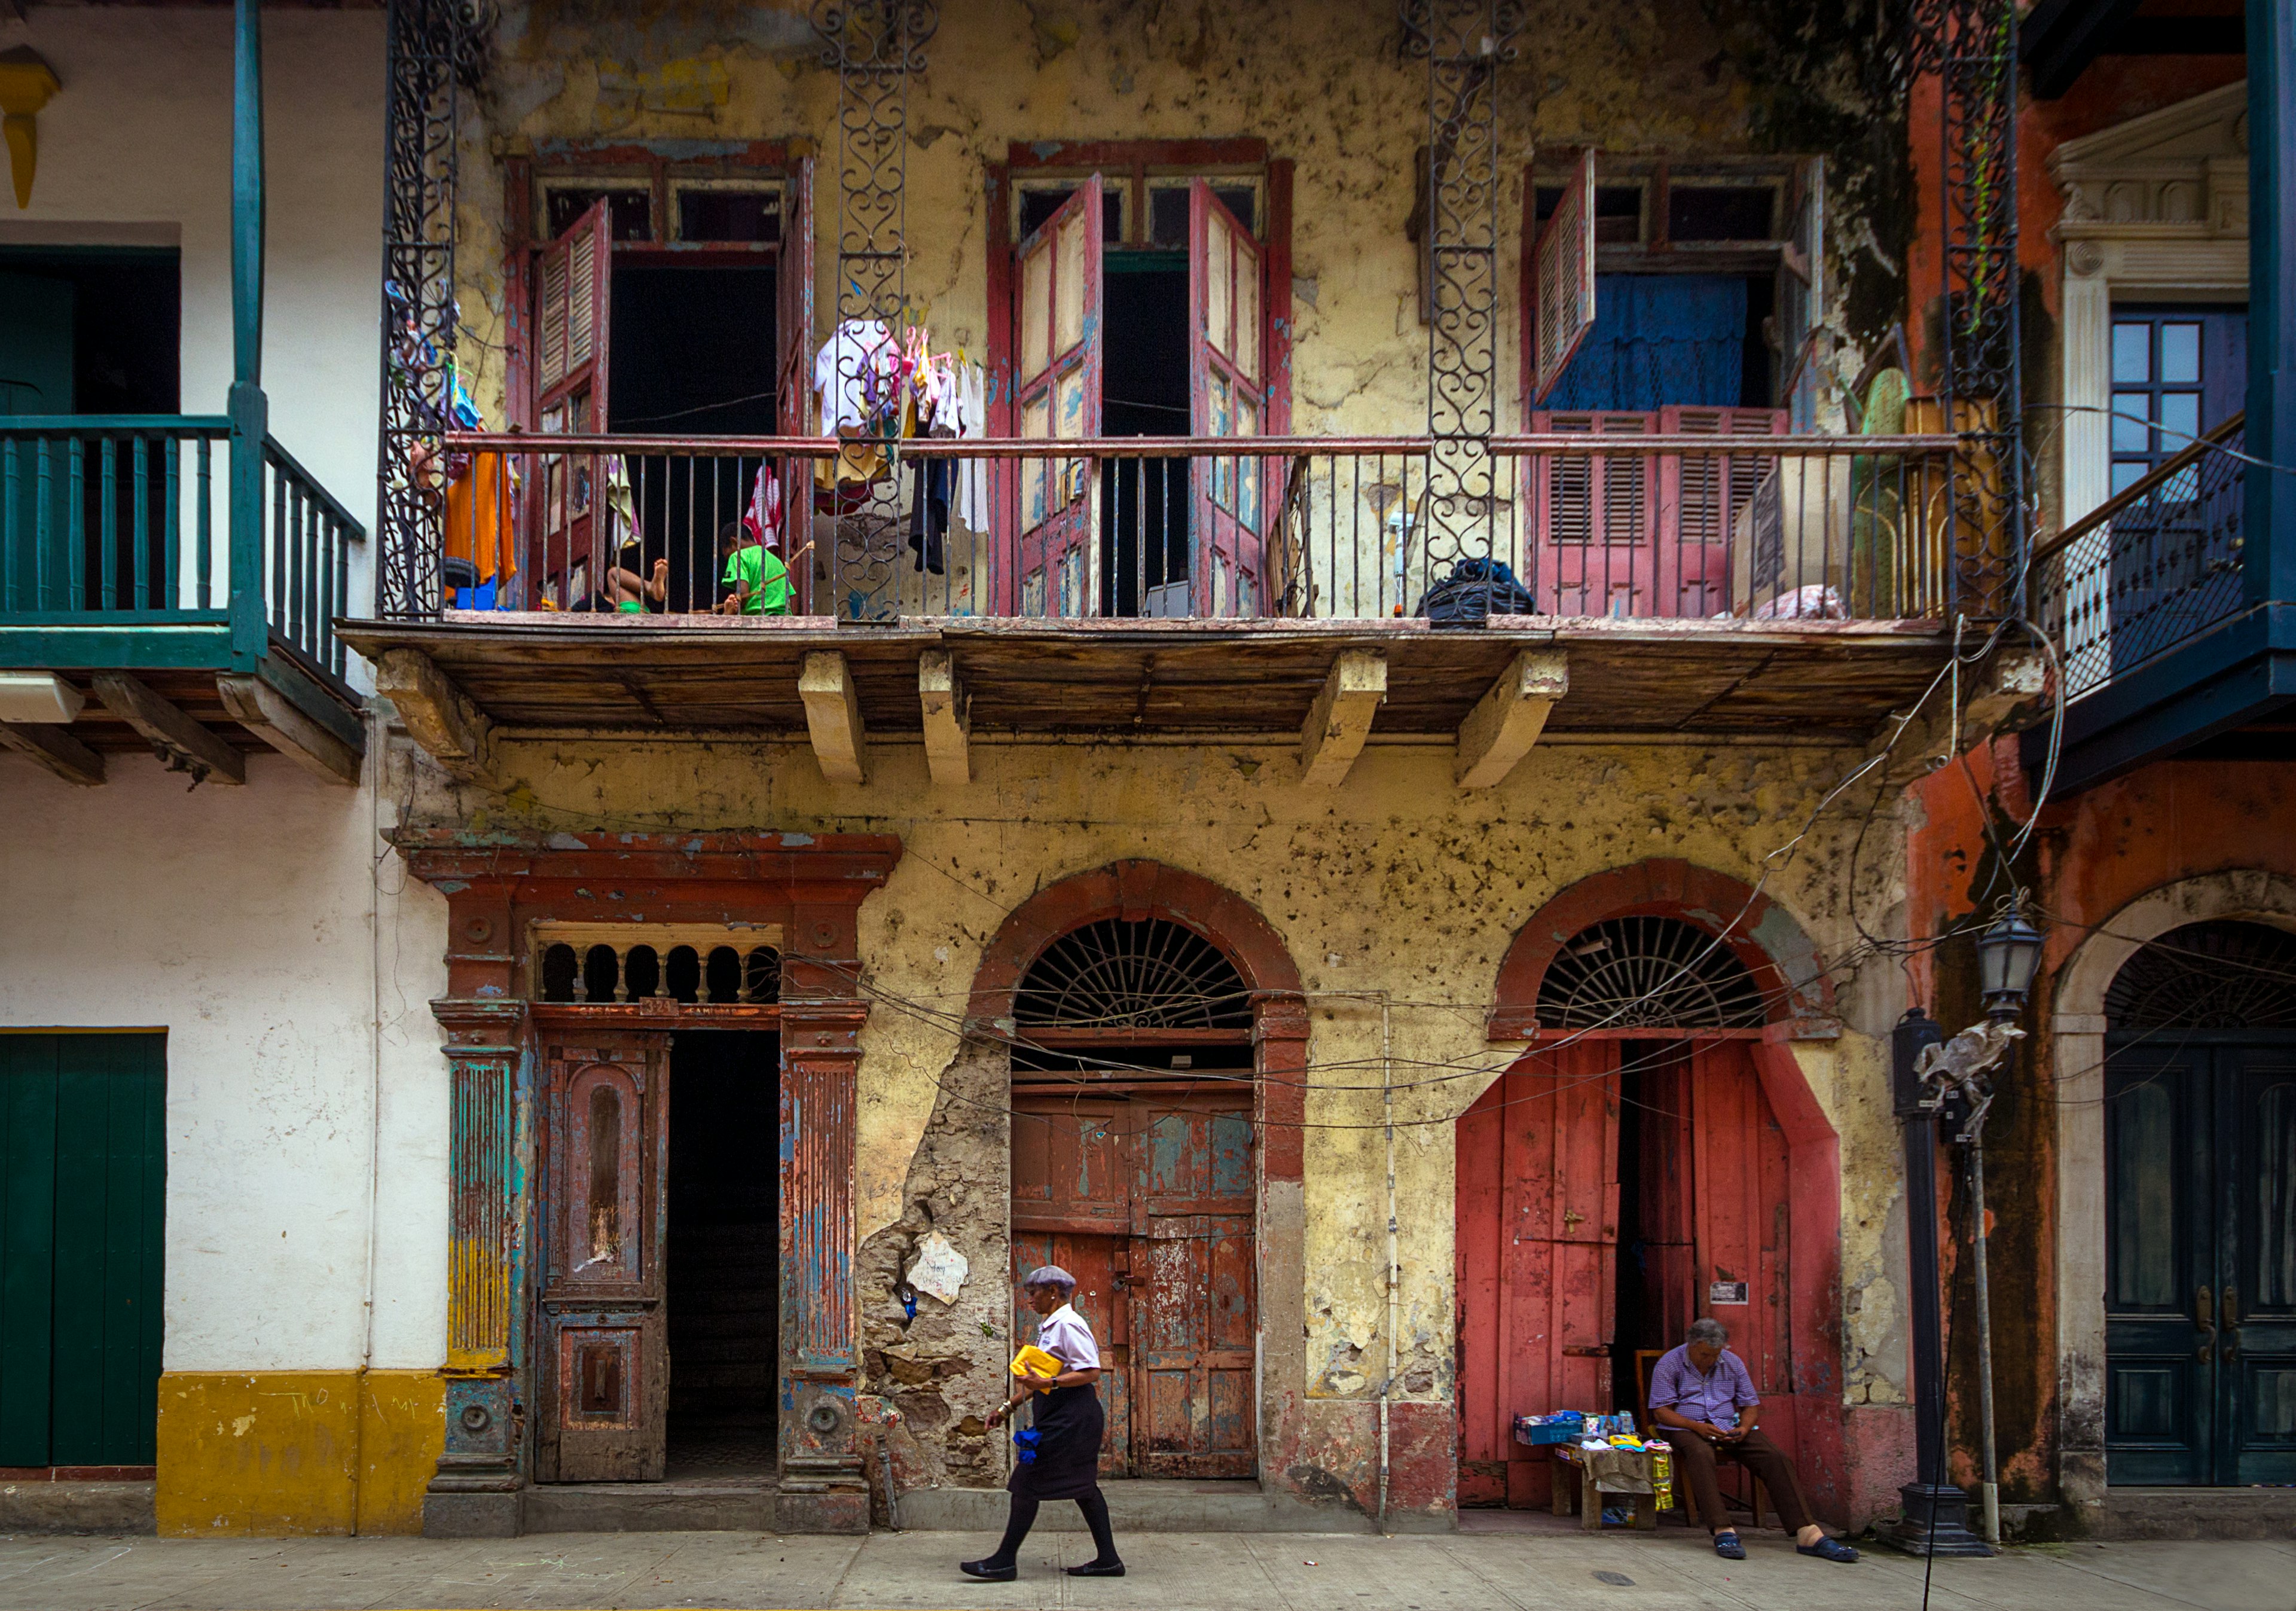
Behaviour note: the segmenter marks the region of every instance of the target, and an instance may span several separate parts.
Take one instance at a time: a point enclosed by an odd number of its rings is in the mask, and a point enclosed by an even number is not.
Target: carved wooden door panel
[[[1039,440],[1097,438],[1103,423],[1103,180],[1094,174],[1018,247],[1015,264],[1018,435]],[[1020,461],[1016,571],[1020,579],[1018,612],[1024,616],[1071,618],[1097,614],[1100,596],[1100,479],[1095,463],[1086,458],[1032,458]]]
[[[1193,179],[1190,195],[1190,327],[1189,373],[1193,431],[1199,439],[1247,438],[1259,436],[1267,390],[1262,373],[1262,250],[1248,230],[1213,193],[1209,180]],[[1261,611],[1266,464],[1257,456],[1214,456],[1192,463],[1191,615],[1252,617]]]
[[[537,1476],[545,1482],[660,1481],[664,1475],[668,1379],[664,1247],[668,1109],[668,1048],[660,1035],[592,1031],[545,1047],[544,1246],[537,1351],[541,1393]]]

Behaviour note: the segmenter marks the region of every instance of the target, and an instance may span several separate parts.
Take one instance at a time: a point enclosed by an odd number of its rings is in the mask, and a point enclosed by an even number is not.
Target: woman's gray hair
[[[1045,1288],[1072,1295],[1077,1287],[1076,1278],[1056,1264],[1036,1268],[1022,1281],[1024,1290]]]
[[[1687,1327],[1686,1341],[1693,1344],[1722,1345],[1727,1342],[1728,1331],[1719,1321],[1710,1317],[1701,1317],[1692,1321]]]

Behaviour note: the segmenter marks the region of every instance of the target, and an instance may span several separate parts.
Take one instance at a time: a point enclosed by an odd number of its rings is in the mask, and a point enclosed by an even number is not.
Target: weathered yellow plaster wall
[[[988,341],[985,165],[1004,160],[1010,143],[1258,136],[1276,158],[1296,161],[1293,284],[1295,431],[1403,432],[1424,424],[1427,333],[1418,317],[1417,251],[1404,232],[1414,201],[1414,153],[1426,140],[1429,76],[1423,61],[1406,60],[1392,0],[970,0],[943,6],[925,70],[909,85],[906,217],[909,297],[944,342],[980,353]],[[458,265],[465,283],[463,314],[478,338],[461,355],[487,407],[499,408],[504,203],[498,157],[529,153],[545,168],[566,142],[659,142],[672,160],[703,156],[700,143],[811,138],[821,149],[816,181],[817,300],[823,331],[835,316],[836,84],[797,0],[735,8],[704,0],[665,0],[629,9],[558,0],[504,4],[491,78],[465,128]],[[1528,0],[1518,60],[1504,70],[1498,106],[1500,428],[1519,428],[1519,256],[1522,168],[1539,146],[1559,152],[1593,143],[1610,154],[1737,155],[1754,150],[1755,94],[1698,0],[1642,0],[1591,7],[1567,0]],[[1835,239],[1859,239],[1857,219],[1840,218]]]
[[[168,1372],[160,1381],[156,1497],[157,1530],[163,1536],[419,1533],[422,1496],[444,1445],[444,1385],[436,1372],[346,1370],[243,1374]]]
[[[429,768],[414,818],[498,828],[749,828],[898,834],[906,848],[890,883],[863,906],[858,945],[872,1006],[859,1077],[858,1234],[864,1240],[902,1217],[911,1160],[958,1051],[958,1028],[982,949],[1011,909],[1044,885],[1122,857],[1152,857],[1218,882],[1253,903],[1283,938],[1311,992],[1313,1022],[1305,1188],[1305,1393],[1312,1398],[1374,1396],[1384,1368],[1384,1165],[1380,1127],[1381,1005],[1339,993],[1385,993],[1396,1051],[1397,1172],[1404,1271],[1401,1394],[1441,1400],[1451,1391],[1454,1122],[1509,1059],[1483,1035],[1497,967],[1514,934],[1543,903],[1580,877],[1654,856],[1678,857],[1757,884],[1799,918],[1830,960],[1850,953],[1856,931],[1841,898],[1863,797],[1852,793],[1811,826],[1818,799],[1857,760],[1837,749],[1543,745],[1499,788],[1470,793],[1453,788],[1449,746],[1373,744],[1340,790],[1303,790],[1289,749],[976,743],[969,787],[932,788],[919,745],[878,742],[866,786],[829,785],[802,745],[508,744],[511,798],[455,797]],[[1805,1049],[1802,1064],[1843,1142],[1845,1274],[1869,1283],[1882,1270],[1882,1222],[1865,1204],[1887,1202],[1896,1188],[1884,1034],[1895,1015],[1890,981],[1841,980],[1849,1031],[1838,1044]],[[1861,853],[1862,916],[1872,928],[1898,900],[1890,834],[1874,833]],[[1849,1389],[1856,1402],[1894,1361],[1866,1357]],[[1002,1269],[975,1261],[972,1280],[1002,1281]],[[865,1314],[889,1295],[859,1293]]]

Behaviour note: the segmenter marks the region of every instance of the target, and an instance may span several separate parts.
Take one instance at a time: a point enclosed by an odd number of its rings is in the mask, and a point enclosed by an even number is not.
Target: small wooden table
[[[1628,1472],[1628,1479],[1643,1483],[1643,1492],[1605,1490],[1589,1479],[1576,1445],[1554,1445],[1555,1468],[1552,1488],[1552,1514],[1569,1516],[1575,1501],[1582,1530],[1600,1531],[1606,1500],[1622,1504],[1631,1500],[1634,1516],[1628,1525],[1636,1530],[1656,1530],[1659,1508],[1650,1473],[1650,1457],[1646,1451],[1614,1450],[1604,1459]]]

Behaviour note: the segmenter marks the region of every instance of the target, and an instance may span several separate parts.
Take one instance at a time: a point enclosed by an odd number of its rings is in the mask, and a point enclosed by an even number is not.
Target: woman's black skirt
[[[1105,1427],[1104,1410],[1094,1385],[1088,1384],[1056,1389],[1038,1396],[1033,1405],[1034,1426],[1040,1437],[1034,1460],[1016,1463],[1006,1485],[1011,1494],[1043,1501],[1078,1499],[1097,1488],[1097,1465]]]

